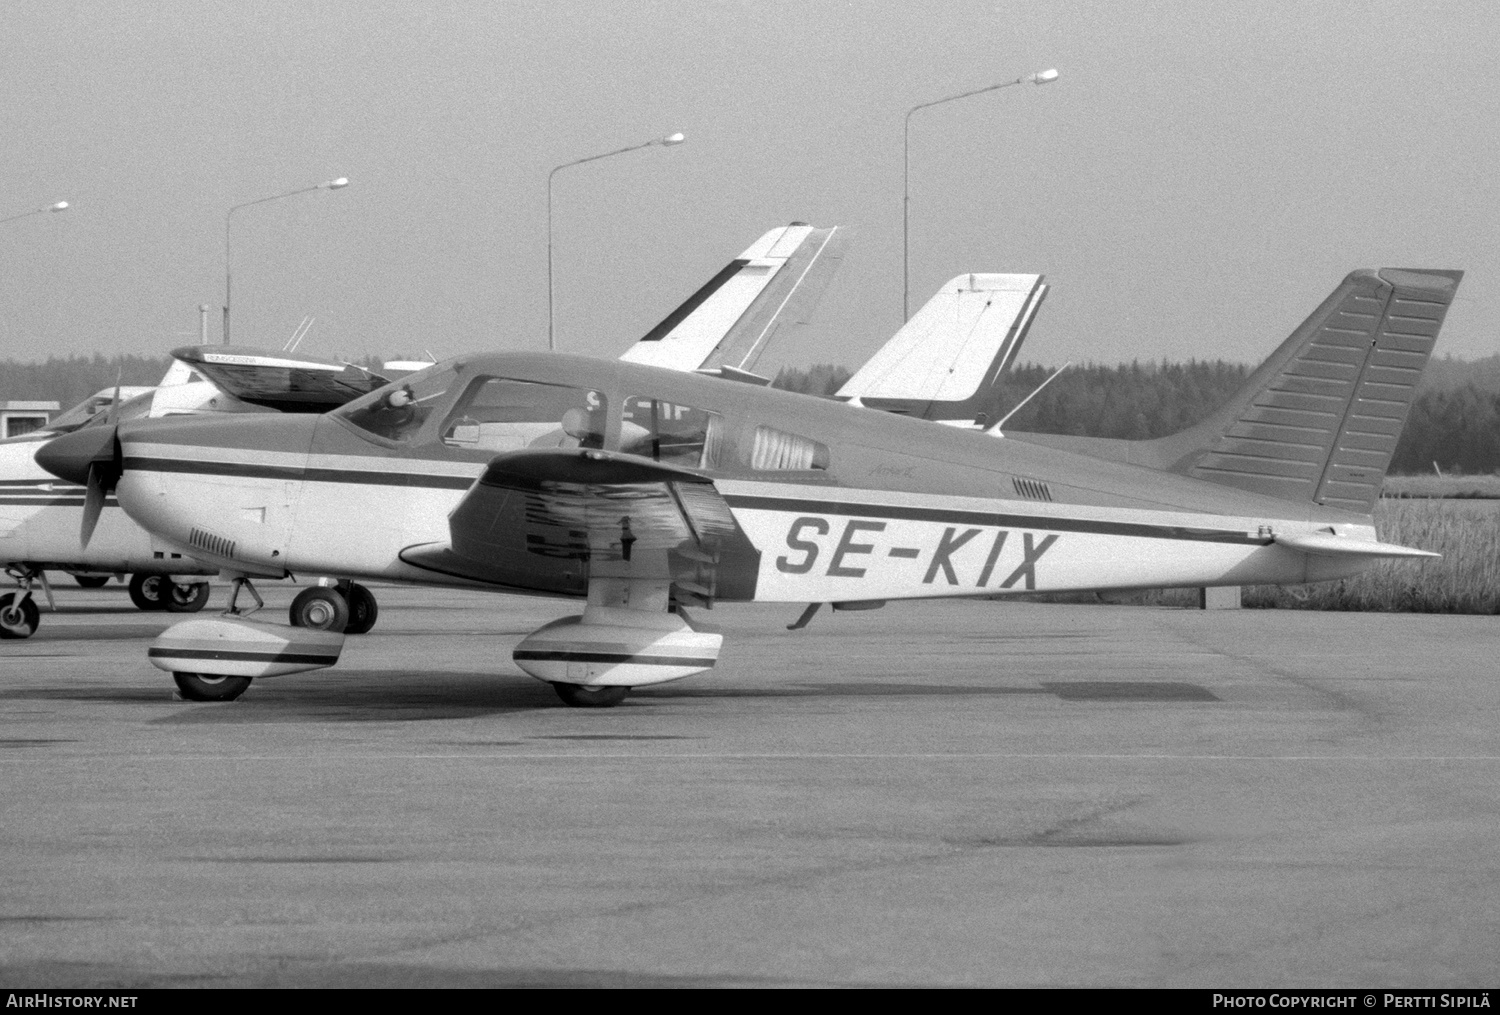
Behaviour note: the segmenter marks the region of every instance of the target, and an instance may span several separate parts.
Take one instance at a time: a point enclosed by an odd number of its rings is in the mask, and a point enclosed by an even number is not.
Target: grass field
[[[1387,476],[1383,486],[1383,498],[1444,498],[1467,499],[1500,499],[1500,475],[1448,475],[1425,474],[1409,476]]]
[[[1442,560],[1378,562],[1356,577],[1340,581],[1301,586],[1249,586],[1242,592],[1246,607],[1500,614],[1500,501],[1467,499],[1411,499],[1386,497],[1376,505],[1375,520],[1381,540],[1442,553]]]
[[[1375,522],[1381,540],[1441,553],[1441,560],[1377,562],[1355,578],[1308,585],[1246,586],[1241,594],[1245,608],[1349,610],[1385,612],[1500,613],[1500,500],[1461,495],[1446,499],[1413,493],[1404,497],[1385,497],[1375,505]],[[1042,601],[1083,602],[1102,601],[1124,605],[1195,607],[1198,602],[1198,589],[1158,589],[1125,593],[1087,594],[1046,594],[1030,597]],[[1496,477],[1472,477],[1483,481]]]

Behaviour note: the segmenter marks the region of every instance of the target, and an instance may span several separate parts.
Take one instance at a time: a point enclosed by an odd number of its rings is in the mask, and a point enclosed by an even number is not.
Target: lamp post
[[[904,170],[903,181],[903,320],[909,320],[909,137],[911,116],[920,110],[1028,82],[1041,86],[1054,81],[1059,77],[1057,69],[1049,69],[1044,71],[917,105],[906,112],[903,142]]]
[[[34,215],[52,212],[59,212],[67,210],[70,206],[68,201],[58,201],[51,205],[29,211],[2,219],[0,219],[0,223],[6,223]]]
[[[670,147],[683,143],[685,139],[684,133],[678,132],[657,139],[569,162],[553,168],[549,174],[547,185],[548,326],[548,351],[555,351],[554,313],[553,197],[553,177],[563,169],[649,147],[656,146]]]
[[[349,186],[349,178],[341,177],[312,186],[247,202],[231,207],[226,214],[225,237],[225,299],[223,307],[223,344],[230,344],[231,269],[231,226],[233,213],[245,207],[282,199],[317,190],[337,190]]]

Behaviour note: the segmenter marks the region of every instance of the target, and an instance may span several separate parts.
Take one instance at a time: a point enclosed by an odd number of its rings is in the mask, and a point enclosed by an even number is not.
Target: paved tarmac
[[[114,589],[59,591],[64,609],[32,639],[0,646],[0,986],[975,985],[1493,987],[1500,983],[1500,618],[1164,609],[971,602],[895,603],[878,612],[820,614],[807,631],[786,632],[797,607],[727,606],[706,615],[726,632],[725,656],[712,674],[636,694],[615,710],[570,710],[510,662],[510,648],[536,625],[573,611],[564,602],[381,587],[377,630],[350,640],[338,668],[259,682],[233,704],[184,703],[144,656],[148,641],[177,617],[139,613]],[[290,602],[291,588],[267,590],[273,609]]]

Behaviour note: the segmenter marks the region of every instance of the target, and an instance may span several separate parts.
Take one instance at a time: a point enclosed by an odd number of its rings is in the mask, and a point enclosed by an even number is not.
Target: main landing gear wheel
[[[343,597],[333,589],[322,587],[312,587],[300,592],[291,605],[289,613],[292,626],[339,632],[345,631],[350,620],[350,607]]]
[[[210,585],[206,582],[180,584],[173,582],[168,584],[166,594],[163,598],[163,606],[168,612],[179,613],[191,613],[200,611],[208,600],[211,592]]]
[[[31,636],[37,630],[39,623],[39,609],[29,597],[19,598],[22,593],[8,593],[0,597],[0,639],[23,639]]]
[[[143,611],[158,611],[166,609],[165,599],[170,581],[163,575],[138,573],[132,576],[128,586],[129,597],[137,608]]]
[[[109,576],[75,575],[74,579],[79,586],[86,589],[96,589],[104,587],[109,582]]]
[[[631,688],[620,686],[587,687],[575,684],[555,682],[551,685],[563,702],[572,707],[591,708],[603,708],[618,705],[628,694]]]
[[[236,699],[250,686],[252,678],[240,676],[227,676],[181,672],[174,672],[173,677],[183,698],[188,700],[204,702],[215,701],[230,701]]]
[[[365,586],[351,582],[345,595],[348,605],[350,617],[345,630],[345,634],[363,634],[368,632],[374,627],[378,614],[378,607],[374,596]]]

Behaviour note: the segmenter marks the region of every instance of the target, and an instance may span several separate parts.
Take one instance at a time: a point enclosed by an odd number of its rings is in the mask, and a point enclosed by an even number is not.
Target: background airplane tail
[[[842,259],[846,235],[839,227],[817,228],[798,221],[767,232],[621,356],[621,360],[678,370],[726,373],[739,379],[770,383],[749,373],[779,328],[807,322]]]
[[[1371,513],[1403,428],[1422,373],[1463,272],[1446,270],[1368,269],[1353,272],[1255,372],[1228,405],[1194,427],[1154,442],[1157,460],[1164,468],[1200,479],[1291,500],[1306,500],[1363,514]]]
[[[1048,289],[1041,275],[968,273],[949,280],[838,392],[836,398],[857,400],[868,407],[935,421],[975,424],[992,388],[1014,360]]]

